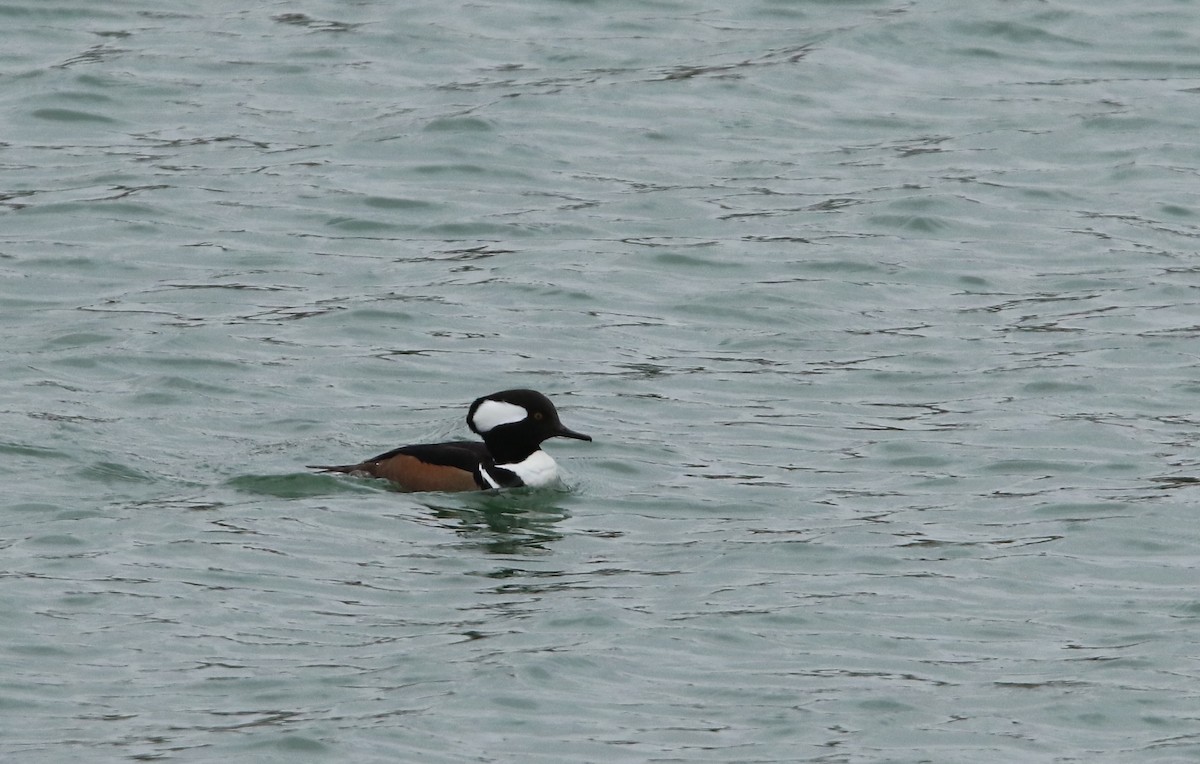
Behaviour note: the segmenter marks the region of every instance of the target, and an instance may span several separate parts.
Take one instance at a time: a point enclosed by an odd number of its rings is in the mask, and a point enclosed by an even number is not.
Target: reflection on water
[[[401,491],[387,480],[305,473],[274,475],[241,475],[228,480],[225,484],[242,493],[282,499],[298,499],[351,494],[375,493],[393,494],[412,499],[430,512],[436,523],[494,554],[507,555],[547,552],[548,544],[562,537],[554,526],[570,515],[563,505],[572,492],[566,488],[521,488],[504,490],[452,493],[409,493]]]
[[[502,555],[535,554],[549,552],[549,544],[563,537],[555,526],[570,515],[561,502],[568,492],[562,490],[521,488],[500,492],[478,492],[454,494],[454,503],[449,502],[447,495],[425,495],[420,501],[442,525],[492,554]]]
[[[386,490],[386,486],[382,481],[351,479],[340,479],[334,476],[305,473],[293,473],[274,475],[240,475],[229,480],[225,484],[243,493],[287,499],[293,499],[345,493],[359,493]]]

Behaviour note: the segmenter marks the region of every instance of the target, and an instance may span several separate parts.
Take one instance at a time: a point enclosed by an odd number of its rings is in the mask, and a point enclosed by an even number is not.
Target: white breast
[[[544,486],[557,480],[558,476],[557,463],[545,452],[539,449],[522,461],[517,463],[503,464],[496,465],[515,473],[528,486],[535,487]]]

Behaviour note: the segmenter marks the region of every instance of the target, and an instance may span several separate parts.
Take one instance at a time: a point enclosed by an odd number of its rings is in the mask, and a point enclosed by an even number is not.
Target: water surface
[[[0,310],[3,314],[0,561],[0,752],[6,760],[571,761],[1187,761],[1198,757],[1197,404],[1200,65],[1196,10],[1190,3],[740,3],[305,4],[209,2],[201,12],[154,3],[27,2],[0,7]],[[512,386],[534,386],[557,400],[565,422],[596,440],[549,444],[568,476],[562,490],[407,496],[368,481],[307,474],[302,465],[366,457],[405,442],[465,436],[465,406],[478,395]]]

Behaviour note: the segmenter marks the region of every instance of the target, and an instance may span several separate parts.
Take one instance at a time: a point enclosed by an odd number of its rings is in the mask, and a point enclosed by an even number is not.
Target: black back
[[[432,465],[453,467],[474,473],[479,464],[492,465],[492,457],[485,443],[474,441],[454,441],[435,444],[420,444],[403,446],[384,453],[367,460],[367,462],[379,462],[398,455],[410,456]]]

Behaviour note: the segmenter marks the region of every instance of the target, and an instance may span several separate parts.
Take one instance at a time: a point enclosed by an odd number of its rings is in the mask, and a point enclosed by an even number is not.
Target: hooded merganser
[[[524,486],[542,486],[554,482],[559,477],[556,462],[539,447],[543,441],[555,436],[591,441],[591,437],[565,427],[560,421],[555,406],[545,395],[529,389],[514,389],[494,393],[475,400],[468,411],[467,422],[471,430],[483,438],[483,442],[463,441],[403,446],[356,464],[335,466],[309,465],[309,469],[388,479],[408,491],[462,491]]]

